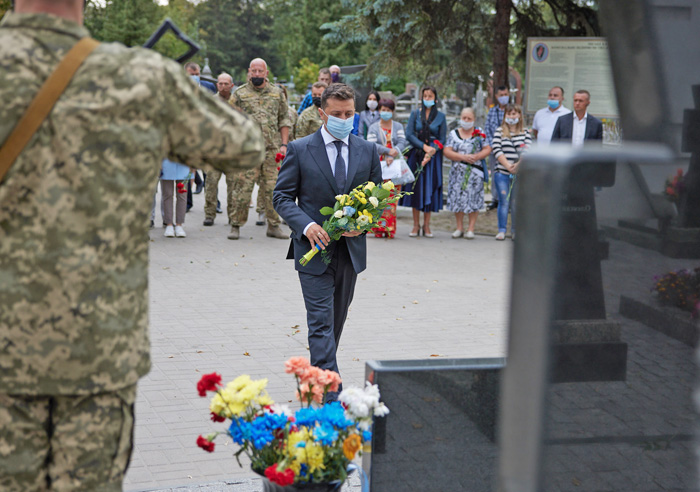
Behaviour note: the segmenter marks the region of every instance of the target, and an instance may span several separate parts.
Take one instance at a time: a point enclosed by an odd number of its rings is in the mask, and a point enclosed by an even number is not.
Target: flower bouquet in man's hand
[[[380,400],[378,388],[368,383],[365,388],[349,388],[341,392],[338,401],[321,405],[328,391],[338,391],[341,380],[337,373],[312,366],[304,357],[294,357],[285,362],[285,371],[295,376],[297,383],[297,396],[302,407],[294,413],[285,405],[275,405],[264,390],[268,379],[254,380],[244,374],[223,387],[220,375],[215,373],[204,375],[197,386],[200,395],[205,396],[207,391],[215,392],[210,405],[211,419],[216,422],[231,421],[227,431],[197,437],[197,445],[209,453],[214,451],[214,440],[218,434],[227,433],[240,448],[235,454],[237,461],[243,452],[250,458],[252,470],[279,485],[323,483],[340,485],[346,479],[348,471],[353,469],[351,462],[364,443],[371,439],[371,424],[374,416],[384,416],[390,412]]]
[[[324,207],[319,212],[330,217],[324,221],[322,227],[332,241],[337,241],[345,234],[357,232],[367,232],[378,225],[384,210],[392,203],[397,203],[402,196],[412,193],[398,192],[391,196],[391,192],[395,187],[392,181],[386,181],[379,186],[370,181],[355,188],[347,194],[337,195],[335,205]],[[317,244],[299,260],[302,265],[306,265],[322,248]],[[330,263],[327,251],[323,249],[322,258],[325,263]]]

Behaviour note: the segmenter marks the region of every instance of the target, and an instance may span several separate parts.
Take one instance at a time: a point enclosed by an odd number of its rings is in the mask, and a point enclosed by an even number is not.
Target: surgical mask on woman
[[[370,110],[374,111],[377,107],[378,106],[378,102],[375,100],[368,100],[367,102],[367,106]]]
[[[435,105],[435,100],[429,100],[423,99],[423,105],[428,108],[429,108]]]
[[[389,111],[381,111],[380,114],[380,118],[385,121],[391,120],[393,116],[393,112]]]
[[[473,122],[475,121],[470,121],[460,120],[459,123],[461,128],[465,130],[469,130],[473,128],[475,123]]]
[[[505,118],[505,122],[510,125],[516,125],[519,121],[519,117],[514,117],[516,118]]]
[[[351,117],[345,120],[329,115],[322,110],[328,118],[326,125],[329,132],[336,138],[341,140],[347,137],[351,132],[353,128],[354,119]]]

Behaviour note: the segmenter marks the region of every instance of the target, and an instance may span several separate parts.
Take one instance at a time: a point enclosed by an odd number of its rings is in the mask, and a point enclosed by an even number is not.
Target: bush
[[[298,66],[293,70],[295,87],[297,92],[301,94],[305,94],[307,90],[307,86],[317,81],[320,68],[318,64],[311,62],[308,58],[304,58],[299,61]]]
[[[665,304],[675,306],[691,312],[697,317],[698,311],[698,306],[700,302],[700,267],[691,270],[679,270],[675,272],[670,272],[660,277],[655,277],[655,284],[651,292],[655,292],[659,301]]]

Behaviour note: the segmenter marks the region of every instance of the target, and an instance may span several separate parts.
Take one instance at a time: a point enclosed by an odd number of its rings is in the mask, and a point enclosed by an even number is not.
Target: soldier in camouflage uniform
[[[319,130],[323,124],[319,114],[319,110],[321,103],[321,96],[328,85],[320,81],[313,84],[311,91],[313,104],[313,105],[303,111],[299,117],[296,128],[296,138],[302,138],[311,134]]]
[[[163,158],[213,167],[226,172],[258,166],[265,155],[262,137],[258,125],[198,90],[178,65],[153,51],[102,43],[82,64],[49,115],[0,183],[0,490],[24,492],[52,490],[120,491],[132,447],[133,409],[137,382],[150,368],[148,329],[148,236],[150,204]],[[9,135],[44,82],[70,48],[89,33],[82,27],[82,0],[17,0],[17,13],[7,13],[0,22],[0,147]]]
[[[261,166],[251,170],[237,173],[234,177],[234,210],[231,220],[231,230],[228,239],[239,239],[240,229],[247,221],[249,206],[254,185],[260,176],[260,193],[264,199],[265,213],[268,223],[267,236],[282,239],[288,239],[289,235],[283,233],[279,227],[280,219],[272,204],[272,192],[276,183],[279,164],[275,160],[276,153],[286,153],[291,124],[288,114],[287,102],[282,91],[266,80],[268,72],[266,62],[259,58],[251,61],[248,72],[249,81],[235,90],[230,100],[232,105],[251,116],[261,127],[265,139],[266,149],[265,159]]]
[[[218,197],[218,184],[222,175],[221,171],[215,170],[211,170],[206,173],[205,192],[205,208],[204,206],[205,218],[202,225],[206,226],[212,226],[216,217]],[[230,74],[223,72],[217,77],[217,93],[214,97],[224,102],[228,103],[231,97],[234,84],[233,80]],[[230,223],[233,210],[233,174],[228,172],[225,177],[227,188],[227,211]]]

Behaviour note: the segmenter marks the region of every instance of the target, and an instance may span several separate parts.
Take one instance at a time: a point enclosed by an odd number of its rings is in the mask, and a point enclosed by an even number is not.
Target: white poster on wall
[[[565,92],[564,106],[573,110],[573,94],[578,90],[585,89],[591,93],[591,103],[588,109],[589,113],[600,118],[618,118],[618,112],[606,38],[563,38],[552,37],[548,38],[528,38],[527,47],[526,103],[525,112],[532,114],[547,105],[548,93],[553,86],[561,86]]]

